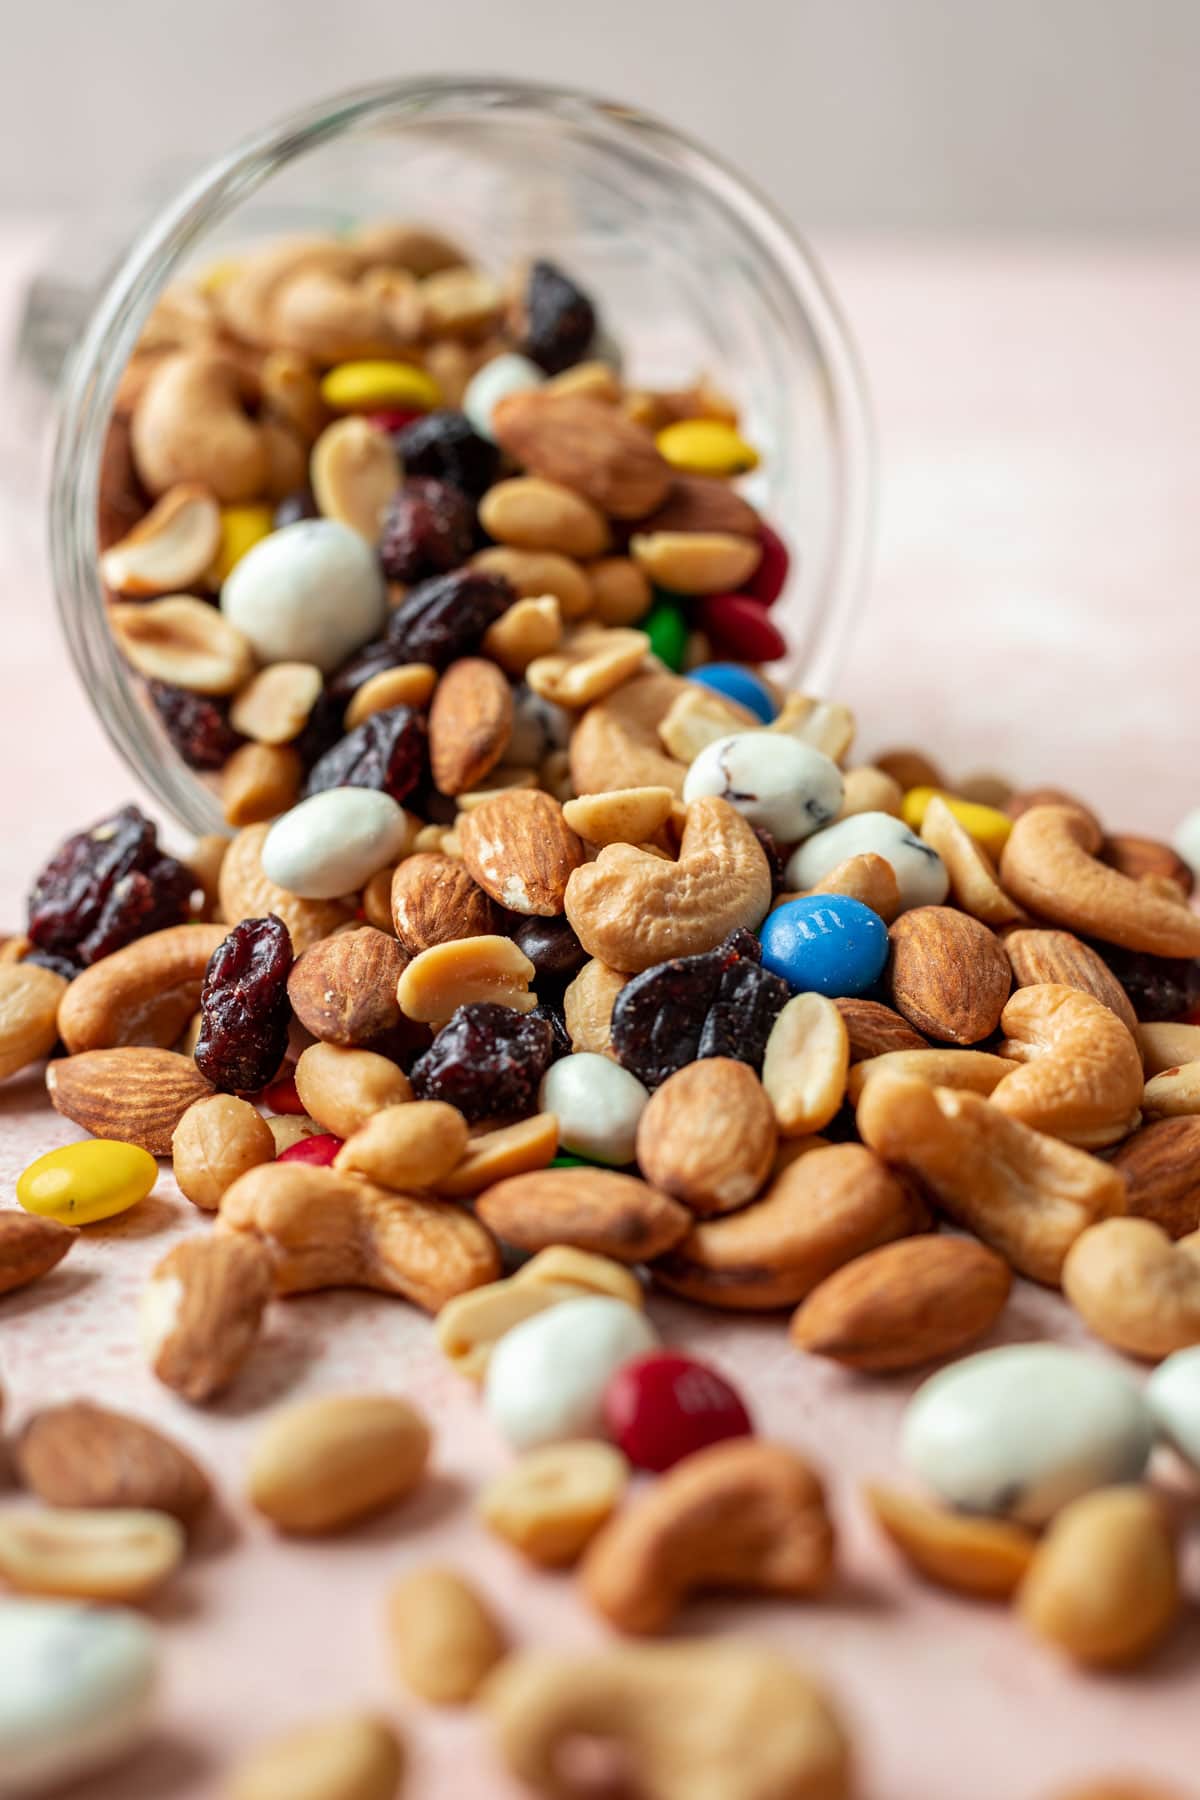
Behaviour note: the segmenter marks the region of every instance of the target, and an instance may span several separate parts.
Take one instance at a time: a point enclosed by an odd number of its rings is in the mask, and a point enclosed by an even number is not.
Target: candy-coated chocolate
[[[928,786],[920,786],[908,790],[904,795],[901,806],[901,817],[915,831],[920,831],[931,799],[940,797],[964,829],[994,858],[1000,857],[1015,822],[1006,814],[991,806],[961,799],[949,792]]]
[[[209,584],[218,588],[242,558],[256,543],[271,533],[275,523],[275,513],[272,506],[265,504],[227,505],[221,508],[221,537],[218,552],[208,573]]]
[[[750,471],[758,466],[759,454],[731,424],[717,419],[690,419],[675,422],[658,432],[656,442],[660,453],[671,466],[683,473],[717,476],[728,476]]]
[[[689,672],[688,679],[706,687],[741,705],[751,712],[766,725],[776,717],[777,707],[766,684],[750,670],[732,662],[719,662],[704,665]]]
[[[687,617],[682,606],[673,596],[659,592],[649,613],[639,622],[638,627],[649,635],[651,651],[673,672],[678,672],[683,668],[690,629]]]
[[[321,380],[321,397],[334,411],[375,413],[384,409],[429,410],[441,404],[441,390],[428,372],[410,363],[388,359],[364,359],[340,364],[329,370]]]
[[[789,574],[791,558],[784,542],[771,526],[763,522],[760,528],[760,538],[762,553],[759,564],[742,591],[768,608],[774,604],[783,591]]]
[[[277,1155],[276,1161],[281,1163],[292,1162],[322,1167],[331,1166],[343,1143],[342,1139],[331,1133],[320,1133],[301,1139]]]
[[[29,1165],[17,1179],[16,1196],[25,1211],[75,1226],[89,1225],[117,1215],[136,1205],[150,1193],[158,1177],[158,1166],[153,1156],[137,1145],[112,1140],[90,1139],[47,1152]]]
[[[780,906],[765,919],[760,931],[764,967],[787,981],[794,992],[816,991],[835,998],[862,995],[875,985],[886,964],[889,944],[886,926],[877,914],[861,902],[845,895],[807,895]]]
[[[753,1426],[748,1410],[732,1385],[711,1366],[679,1352],[653,1351],[624,1364],[610,1379],[602,1402],[607,1433],[634,1466],[658,1472],[716,1441],[753,1434]]]
[[[786,640],[770,619],[766,607],[761,601],[740,593],[707,596],[701,603],[701,624],[719,657],[755,663],[775,661],[786,653]]]

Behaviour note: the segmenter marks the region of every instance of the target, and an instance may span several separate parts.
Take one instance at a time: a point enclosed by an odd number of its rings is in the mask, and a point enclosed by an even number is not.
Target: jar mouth
[[[101,456],[121,374],[160,292],[205,238],[277,173],[328,143],[390,123],[400,132],[422,122],[539,120],[567,126],[601,148],[632,151],[681,184],[701,187],[771,264],[781,288],[795,302],[815,347],[825,407],[835,445],[834,499],[839,525],[814,618],[792,656],[802,662],[805,682],[820,693],[833,678],[856,620],[865,586],[874,513],[874,442],[862,370],[845,321],[824,275],[804,241],[774,204],[719,157],[678,129],[628,104],[558,85],[496,78],[433,76],[362,87],[312,104],[244,140],[191,181],[137,238],[99,298],[67,364],[59,391],[50,473],[50,554],[59,622],[80,678],[112,743],[162,806],[193,834],[227,830],[214,794],[178,759],[135,694],[130,674],[108,629],[96,538]]]

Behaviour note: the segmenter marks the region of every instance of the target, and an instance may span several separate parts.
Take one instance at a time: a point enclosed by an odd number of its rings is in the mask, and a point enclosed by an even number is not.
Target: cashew
[[[1096,860],[1104,838],[1094,820],[1072,806],[1038,805],[1019,815],[1001,857],[1001,879],[1006,890],[1036,914],[1068,929],[1131,949],[1159,956],[1200,957],[1200,916],[1191,911],[1181,893],[1172,900]]]
[[[929,801],[920,830],[921,837],[940,856],[949,876],[951,894],[956,903],[975,918],[992,926],[1010,923],[1022,917],[1021,910],[1000,887],[993,864],[985,851],[955,816],[942,797],[935,794]]]
[[[711,1587],[805,1596],[825,1587],[833,1571],[834,1536],[821,1482],[808,1463],[790,1448],[756,1439],[736,1439],[714,1444],[683,1459],[602,1529],[589,1546],[580,1569],[581,1588],[591,1605],[618,1630],[642,1636],[666,1630],[691,1594]]]
[[[246,375],[226,354],[209,349],[194,349],[166,356],[150,376],[132,417],[132,450],[140,479],[155,497],[182,483],[201,483],[223,504],[254,500],[267,495],[279,497],[303,483],[305,462],[302,442],[276,421],[259,422],[248,413],[246,403],[250,395]]]
[[[689,686],[683,679],[663,671],[652,670],[631,679],[606,698],[587,709],[577,724],[570,741],[570,769],[575,792],[580,795],[636,786],[666,786],[681,796],[687,765],[662,751],[657,729],[677,696]]]
[[[1046,983],[1017,990],[1009,999],[1000,1018],[1006,1035],[999,1052],[1024,1066],[1003,1077],[991,1094],[992,1105],[1031,1127],[1082,1147],[1104,1147],[1126,1136],[1136,1126],[1143,1087],[1143,1073],[1137,1045],[1124,1024],[1101,1001],[1065,985]]]
[[[1177,1551],[1159,1498],[1147,1488],[1132,1486],[1101,1489],[1074,1501],[1056,1517],[1034,1555],[1017,1597],[1022,1620],[1034,1633],[1085,1666],[1122,1667],[1140,1661],[1154,1649],[1174,1623],[1181,1608]]]
[[[220,314],[239,338],[268,350],[288,349],[330,364],[355,358],[411,353],[411,345],[421,331],[423,311],[417,286],[407,270],[380,268],[374,251],[340,240],[313,237],[281,240],[243,259],[231,279],[220,286],[215,297]]]
[[[513,1776],[550,1800],[585,1800],[595,1785],[568,1775],[566,1753],[575,1739],[609,1739],[623,1750],[644,1800],[851,1800],[850,1746],[824,1692],[779,1653],[748,1641],[726,1640],[682,1644],[626,1646],[571,1658],[560,1651],[524,1652],[509,1658],[485,1689],[483,1702],[496,1730],[502,1754]]]
[[[865,1084],[856,1116],[861,1137],[887,1162],[909,1169],[933,1194],[940,1208],[1004,1255],[1018,1272],[1047,1285],[1058,1286],[1066,1253],[1087,1227],[1125,1208],[1125,1184],[1119,1173],[1085,1152],[1028,1128],[977,1094],[934,1087],[894,1074],[881,1074]]]
[[[1146,1082],[1143,1097],[1143,1108],[1147,1116],[1153,1118],[1194,1116],[1200,1114],[1200,1060],[1192,1060],[1181,1065],[1163,1070]]]
[[[611,1037],[611,1016],[617,997],[629,977],[596,958],[588,961],[565,990],[563,1001],[565,1022],[574,1050],[614,1056]]]
[[[226,935],[225,926],[197,924],[170,927],[137,939],[81,972],[64,992],[58,1011],[58,1031],[69,1053],[123,1046],[173,1047],[198,1007],[207,963]]]
[[[870,1152],[858,1144],[820,1146],[784,1168],[761,1199],[737,1213],[696,1224],[674,1249],[654,1265],[654,1275],[664,1286],[691,1299],[732,1310],[773,1310],[797,1303],[831,1272],[876,1246],[929,1228],[929,1214],[925,1205]]]
[[[197,484],[183,484],[170,489],[121,541],[110,547],[101,558],[101,576],[108,587],[122,594],[139,597],[187,590],[201,579],[216,555],[221,541],[221,515],[216,501],[207,489]]]
[[[1133,1007],[1124,989],[1098,953],[1069,932],[1037,929],[1019,929],[1006,934],[1004,941],[1012,970],[1015,987],[1020,988],[1046,983],[1057,983],[1091,995],[1109,1008],[1132,1034],[1137,1034],[1138,1024]]]
[[[880,1074],[889,1073],[913,1078],[927,1085],[969,1091],[984,1095],[991,1094],[1001,1080],[1020,1066],[1012,1059],[980,1051],[943,1048],[900,1050],[881,1053],[857,1062],[849,1072],[847,1090],[852,1103],[857,1106],[867,1081]]]
[[[492,1235],[464,1211],[446,1200],[430,1201],[388,1192],[362,1179],[319,1167],[276,1163],[254,1169],[239,1178],[222,1196],[217,1228],[255,1236],[273,1258],[276,1292],[287,1294],[344,1286],[364,1287],[403,1296],[432,1313],[456,1295],[498,1278],[501,1261]]]
[[[772,883],[767,859],[751,827],[727,801],[709,796],[691,803],[677,861],[673,864],[626,844],[607,845],[594,862],[574,870],[567,884],[564,904],[568,919],[589,954],[617,969],[636,973],[663,961],[713,948],[737,927],[756,928],[771,905]]]
[[[1080,1237],[1064,1261],[1061,1284],[1068,1299],[1095,1334],[1114,1347],[1153,1361],[1200,1342],[1200,1230],[1174,1241],[1161,1226],[1142,1218],[1112,1218],[1094,1226]]]
[[[568,708],[580,709],[599,701],[630,680],[643,663],[650,642],[644,631],[584,624],[567,633],[558,652],[531,660],[524,671],[527,684],[543,699]]]

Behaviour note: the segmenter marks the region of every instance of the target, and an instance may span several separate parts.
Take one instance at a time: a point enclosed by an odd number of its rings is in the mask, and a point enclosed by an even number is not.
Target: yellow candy
[[[107,1219],[131,1208],[150,1194],[159,1174],[156,1159],[141,1147],[125,1142],[91,1139],[50,1151],[32,1162],[17,1179],[16,1199],[26,1211],[74,1226],[83,1226]]]
[[[663,428],[656,436],[657,447],[666,461],[679,471],[698,475],[727,476],[754,470],[759,464],[758,452],[729,423],[715,419],[682,420]]]
[[[961,799],[945,791],[926,786],[909,789],[903,796],[901,811],[904,820],[913,830],[920,831],[930,800],[936,796],[942,799],[956,819],[977,842],[995,858],[1000,856],[1014,823],[1007,815],[990,806]]]
[[[221,509],[221,542],[216,556],[207,573],[209,586],[220,586],[243,556],[259,541],[269,535],[273,527],[273,508],[263,504],[228,505]]]
[[[395,409],[433,409],[441,403],[441,391],[436,381],[424,370],[408,363],[390,360],[361,360],[341,364],[329,370],[321,382],[321,395],[327,405],[337,412],[366,412]]]

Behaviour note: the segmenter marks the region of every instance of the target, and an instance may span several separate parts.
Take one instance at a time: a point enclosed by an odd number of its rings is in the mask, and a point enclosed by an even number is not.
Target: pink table
[[[1194,681],[1200,666],[1200,535],[1197,531],[1200,256],[831,245],[826,258],[861,342],[878,410],[885,467],[878,572],[841,692],[859,711],[863,750],[917,740],[959,774],[986,766],[1083,792],[1114,825],[1166,832],[1200,797]],[[204,1227],[164,1173],[153,1198],[126,1220],[90,1231],[60,1272],[0,1305],[0,1367],[11,1421],[52,1400],[87,1394],[158,1422],[192,1446],[218,1480],[226,1508],[155,1615],[162,1623],[165,1679],[161,1737],[131,1766],[86,1788],[91,1800],[194,1800],[217,1794],[227,1757],[288,1724],[343,1707],[372,1703],[402,1720],[410,1740],[414,1800],[513,1800],[474,1717],[424,1711],[400,1696],[388,1670],[381,1609],[392,1576],[435,1557],[471,1569],[521,1642],[580,1648],[604,1641],[565,1579],[533,1576],[473,1524],[469,1494],[504,1459],[470,1392],[446,1371],[422,1316],[384,1299],[337,1293],[277,1305],[266,1343],[230,1398],[200,1413],[177,1401],[145,1372],[136,1342],[135,1300],[149,1269],[182,1233]],[[1067,1781],[1128,1768],[1182,1784],[1195,1779],[1200,1623],[1196,1611],[1142,1674],[1080,1679],[1030,1643],[1004,1612],[946,1598],[911,1581],[866,1520],[856,1495],[861,1478],[893,1471],[896,1422],[913,1381],[860,1381],[791,1352],[779,1322],[729,1322],[655,1299],[652,1310],[666,1337],[713,1357],[743,1385],[765,1431],[811,1451],[828,1474],[842,1540],[838,1588],[819,1606],[713,1603],[689,1610],[685,1628],[748,1633],[793,1651],[829,1680],[862,1747],[864,1800],[1049,1800]],[[59,838],[131,794],[67,669],[55,635],[29,479],[30,419],[12,408],[0,413],[0,555],[8,620],[0,749],[9,795],[0,842],[0,924],[19,929],[28,874]],[[409,1507],[323,1548],[277,1541],[239,1502],[243,1463],[266,1406],[298,1395],[358,1386],[392,1387],[417,1399],[438,1426],[437,1476]],[[74,1135],[47,1107],[36,1075],[0,1088],[0,1196],[32,1155]],[[1020,1286],[995,1341],[1081,1336],[1055,1297]],[[0,236],[0,311],[11,306],[39,234],[14,228]],[[1200,1594],[1195,1488],[1167,1469],[1192,1517],[1188,1573],[1193,1607]]]

